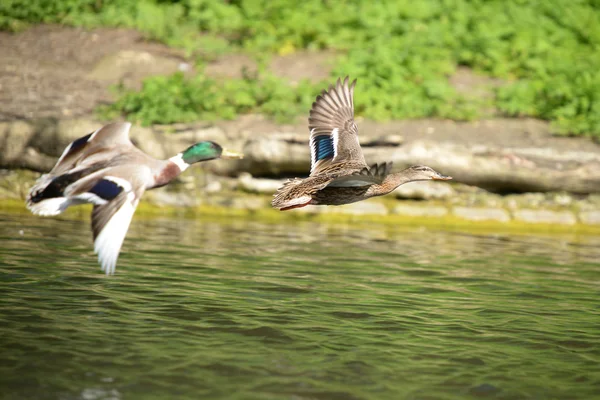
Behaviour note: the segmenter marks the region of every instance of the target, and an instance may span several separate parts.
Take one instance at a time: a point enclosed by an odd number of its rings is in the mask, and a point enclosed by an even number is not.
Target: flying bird
[[[91,224],[94,241],[94,248],[103,271],[108,275],[114,273],[121,247],[136,208],[145,191],[167,185],[192,164],[219,158],[242,158],[240,154],[228,151],[213,141],[203,141],[195,144],[167,160],[159,160],[151,157],[133,145],[129,138],[130,123],[111,123],[68,144],[53,169],[47,174],[42,175],[31,189],[26,200],[27,208],[35,214],[43,216],[52,216],[60,214],[70,206],[86,203],[93,204]]]
[[[354,120],[354,106],[353,97],[356,80],[350,83],[348,76],[342,82],[339,78],[335,86],[331,85],[317,97],[310,110],[309,119],[311,165],[310,176],[304,179],[296,178],[287,181],[276,193],[272,202],[273,207],[283,211],[310,205],[341,205],[357,202],[373,197],[388,194],[399,186],[408,182],[430,180],[451,180],[451,176],[445,176],[427,166],[416,165],[395,173],[391,173],[392,162],[367,165],[358,139],[358,128]]]

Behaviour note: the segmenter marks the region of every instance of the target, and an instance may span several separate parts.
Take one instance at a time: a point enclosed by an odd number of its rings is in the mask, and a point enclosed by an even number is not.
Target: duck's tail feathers
[[[26,205],[29,210],[34,214],[42,216],[55,216],[62,213],[64,211],[71,205],[70,199],[65,197],[58,197],[44,200],[37,203],[27,201]]]
[[[64,197],[59,197],[39,201],[41,202],[34,203],[28,200],[26,203],[27,208],[34,214],[42,216],[54,216],[59,214],[66,210],[71,203],[69,198]]]
[[[88,168],[82,169],[57,176],[50,174],[42,175],[36,182],[29,192],[26,199],[26,206],[33,214],[44,216],[52,216],[60,214],[71,205],[87,202],[85,198],[75,198],[66,193],[67,188],[74,183],[100,169],[100,166],[93,166]]]
[[[56,191],[51,185],[53,178],[47,174],[40,177],[27,195],[26,202],[26,207],[34,214],[44,216],[53,216],[61,213],[69,206],[69,199]]]
[[[294,203],[296,199],[294,198],[293,194],[290,193],[293,188],[302,182],[302,179],[294,178],[295,179],[290,179],[284,183],[282,187],[280,187],[274,195],[272,200],[271,205],[275,208],[281,209],[294,204],[289,204],[290,202]]]

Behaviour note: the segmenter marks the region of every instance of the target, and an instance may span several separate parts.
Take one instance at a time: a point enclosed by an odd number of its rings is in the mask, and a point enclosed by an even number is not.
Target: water
[[[92,252],[88,222],[0,215],[0,397],[8,399],[402,399],[452,399],[485,398],[514,399],[590,399],[600,393],[600,237],[480,235],[378,226],[321,225],[316,223],[268,224],[246,221],[134,220],[114,277],[103,277]]]

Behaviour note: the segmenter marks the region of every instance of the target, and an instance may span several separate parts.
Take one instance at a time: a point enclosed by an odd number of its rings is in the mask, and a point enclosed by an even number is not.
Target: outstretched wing
[[[76,201],[92,203],[94,207],[92,213],[92,231],[95,244],[94,249],[98,255],[98,259],[103,271],[107,274],[114,274],[119,253],[137,205],[145,189],[139,176],[130,176],[129,180],[125,178],[127,171],[119,167],[106,169],[83,179],[70,186],[65,193],[70,198]]]
[[[127,147],[133,146],[129,138],[130,123],[113,123],[104,126],[70,143],[65,149],[50,173],[51,176],[58,176],[72,169],[86,158],[92,156],[109,151],[116,148],[121,152]]]
[[[367,167],[358,138],[358,129],[354,119],[353,93],[356,79],[350,84],[347,76],[343,82],[338,78],[335,86],[330,85],[329,89],[322,92],[313,104],[309,117],[310,140],[309,144],[311,152],[311,175],[317,174],[333,163],[344,162],[358,169]]]
[[[118,257],[125,237],[134,213],[140,198],[143,193],[143,189],[137,192],[127,190],[121,186],[122,191],[113,199],[102,205],[95,205],[92,212],[92,219],[91,223],[94,240],[94,250],[98,255],[98,260],[103,271],[108,275],[114,274]]]

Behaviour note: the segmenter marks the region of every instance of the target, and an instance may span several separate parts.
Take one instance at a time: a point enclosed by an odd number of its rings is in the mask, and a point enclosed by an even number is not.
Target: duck
[[[225,149],[213,141],[203,141],[196,143],[167,160],[157,160],[133,145],[129,137],[131,122],[118,122],[102,126],[97,130],[75,140],[66,147],[55,165],[50,172],[41,176],[30,190],[26,198],[26,206],[34,214],[42,216],[54,216],[60,214],[71,206],[87,203],[92,203],[91,224],[95,252],[102,270],[108,275],[114,274],[120,250],[137,206],[145,191],[161,187],[167,185],[193,164],[219,158],[228,159],[242,158],[242,155]]]
[[[287,181],[277,190],[271,203],[274,208],[284,211],[312,205],[344,205],[388,194],[401,185],[409,182],[433,180],[452,180],[451,176],[444,175],[425,165],[414,165],[395,173],[391,173],[393,162],[387,162],[367,166],[359,141],[357,124],[354,119],[354,91],[357,80],[350,82],[348,75],[344,80],[338,79],[334,87],[333,83],[317,97],[310,111],[308,121],[311,162],[310,174],[306,179],[294,178]]]

